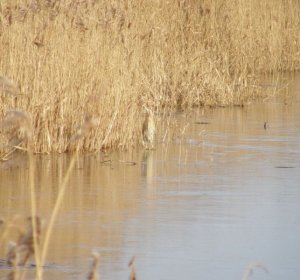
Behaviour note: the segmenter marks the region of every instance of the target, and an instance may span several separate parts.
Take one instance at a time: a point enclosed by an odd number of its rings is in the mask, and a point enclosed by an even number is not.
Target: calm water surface
[[[158,144],[156,150],[104,155],[92,154],[80,156],[73,171],[61,211],[54,229],[47,264],[45,279],[85,279],[89,269],[91,251],[98,251],[101,256],[99,271],[102,279],[128,279],[129,271],[127,265],[132,256],[136,256],[136,269],[139,280],[167,279],[181,279],[236,280],[241,279],[245,268],[249,263],[260,262],[269,270],[268,275],[262,270],[256,270],[250,279],[296,280],[300,278],[300,77],[290,84],[291,93],[283,98],[273,99],[243,108],[207,110],[188,115],[179,114],[175,117],[179,128],[172,142]],[[30,212],[30,205],[28,179],[28,167],[25,161],[17,167],[0,168],[0,219],[9,220],[19,213],[25,218]],[[46,222],[54,205],[59,186],[69,164],[69,156],[37,156],[35,162],[37,171],[35,175],[39,212]],[[0,268],[0,280],[7,275],[7,268]],[[0,258],[5,258],[5,246],[1,243]],[[269,126],[264,130],[265,121]]]

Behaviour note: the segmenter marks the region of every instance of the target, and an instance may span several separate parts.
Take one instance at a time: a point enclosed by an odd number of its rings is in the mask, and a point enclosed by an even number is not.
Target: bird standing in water
[[[144,146],[148,149],[152,149],[154,148],[153,146],[155,138],[155,133],[156,129],[155,124],[153,111],[147,108],[146,109],[146,116],[144,121],[142,130],[143,136],[143,142]]]

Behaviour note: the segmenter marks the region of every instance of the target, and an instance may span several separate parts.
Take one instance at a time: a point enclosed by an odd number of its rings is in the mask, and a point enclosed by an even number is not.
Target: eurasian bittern
[[[155,138],[155,133],[156,129],[155,124],[153,111],[147,108],[146,109],[146,116],[144,121],[142,130],[143,136],[143,143],[145,147],[149,149],[149,145],[151,149],[153,149],[153,145]]]

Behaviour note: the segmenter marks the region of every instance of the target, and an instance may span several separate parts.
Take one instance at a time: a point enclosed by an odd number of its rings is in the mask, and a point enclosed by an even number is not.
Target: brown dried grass
[[[32,141],[35,152],[63,152],[76,149],[71,144],[73,137],[80,140],[78,151],[93,151],[110,148],[126,148],[143,142],[142,128],[144,117],[144,106],[155,112],[164,110],[186,109],[195,106],[221,106],[246,104],[262,93],[256,85],[256,78],[259,73],[299,70],[300,64],[300,26],[299,1],[294,0],[260,1],[233,0],[203,1],[184,0],[170,1],[111,1],[77,0],[73,1],[53,0],[2,0],[0,4],[0,74],[14,80],[15,84],[4,78],[0,79],[0,116],[9,110],[19,109],[30,114],[34,131]],[[88,125],[87,120],[97,120]]]

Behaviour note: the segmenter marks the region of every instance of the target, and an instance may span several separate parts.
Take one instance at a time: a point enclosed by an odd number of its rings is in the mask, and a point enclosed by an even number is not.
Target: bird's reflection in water
[[[141,172],[142,177],[145,177],[146,179],[147,188],[152,189],[154,184],[153,185],[154,171],[154,152],[156,151],[150,150],[146,150],[143,152],[142,167]]]

